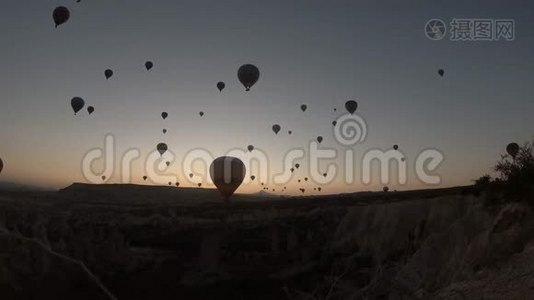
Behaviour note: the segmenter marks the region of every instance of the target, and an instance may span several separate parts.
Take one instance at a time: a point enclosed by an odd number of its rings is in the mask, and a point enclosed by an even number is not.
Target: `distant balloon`
[[[87,109],[87,110],[90,116],[94,111],[95,110],[93,106],[89,106]]]
[[[202,185],[202,183],[198,183],[198,187],[201,187]]]
[[[317,139],[318,143],[321,143],[323,141],[323,137],[322,136],[318,136]]]
[[[305,112],[307,108],[307,105],[303,104],[300,106],[300,107],[303,112]]]
[[[303,179],[306,181],[308,181],[308,178],[306,177]]]
[[[145,64],[145,67],[147,71],[151,70],[153,67],[154,66],[152,62],[151,61],[147,61]]]
[[[444,70],[443,69],[439,69],[438,72],[438,73],[442,78],[444,75]]]
[[[143,180],[146,181],[148,177],[147,176],[143,176]]]
[[[223,82],[218,82],[217,84],[217,88],[218,88],[221,93],[222,91],[225,87],[225,83]]]
[[[161,116],[164,120],[168,117],[168,113],[167,112],[163,112],[162,111]]]
[[[157,146],[157,150],[160,154],[161,156],[168,150],[168,146],[164,143],[159,143]]]
[[[0,174],[2,172],[4,164],[3,163],[2,159],[0,157]]]
[[[172,182],[168,182],[168,185],[171,186],[172,184]]]
[[[55,24],[56,29],[58,26],[63,24],[69,20],[70,16],[70,12],[66,7],[60,6],[58,7],[56,7],[53,12],[53,17]]]
[[[272,126],[272,129],[275,134],[277,134],[281,129],[280,125],[276,124]]]
[[[106,180],[106,176],[102,176],[101,178],[104,182]]]
[[[300,166],[301,165],[297,163],[296,165],[295,163],[295,167],[298,169]]]
[[[260,74],[259,69],[255,66],[250,64],[246,64],[246,65],[241,66],[238,71],[238,77],[239,81],[243,84],[247,92],[248,91],[249,91],[252,86],[258,81]]]
[[[180,185],[180,183],[178,182],[176,182],[176,186],[179,187]]]
[[[305,193],[305,189],[304,188],[300,188],[300,191],[303,193]]]
[[[248,145],[248,147],[247,148],[249,152],[252,152],[254,150],[254,146],[252,145]]]
[[[163,129],[162,131],[164,135],[165,134],[167,133],[167,129]]]
[[[294,168],[292,168],[289,170],[293,173],[294,172]]]
[[[332,124],[334,126],[338,125],[337,124],[337,121],[333,121]]]
[[[113,71],[110,69],[106,69],[104,73],[106,78],[107,79],[111,78],[113,75]]]
[[[253,181],[255,180],[255,176],[253,175],[249,177],[251,178],[250,179]]]
[[[389,191],[389,187],[385,186],[383,189],[383,192],[387,193]]]
[[[302,182],[300,181],[302,180],[298,179],[298,183]]]
[[[347,111],[351,114],[353,114],[357,109],[358,105],[356,101],[350,100],[345,103],[345,107]]]
[[[320,187],[318,187],[318,191],[320,192],[322,188]]]
[[[194,174],[192,173],[190,173],[189,176],[191,178],[193,178]]]
[[[327,173],[323,173],[323,176],[326,177],[327,177]]]
[[[204,112],[202,111],[198,113],[200,114],[199,115],[202,117],[204,114]]]
[[[75,115],[85,106],[85,101],[81,98],[79,97],[75,97],[71,99],[71,105]]]
[[[507,145],[506,150],[508,154],[514,158],[516,157],[519,152],[520,147],[519,146],[517,143],[511,143]]]
[[[170,162],[168,160],[166,163],[167,166],[170,166]]]
[[[332,110],[335,112],[338,110],[335,108]]]
[[[398,145],[394,145],[393,148],[394,150],[398,150],[399,146]]]
[[[246,172],[245,166],[241,160],[234,157],[224,156],[218,158],[214,160],[210,166],[210,174],[212,181],[227,201],[230,197],[241,184],[245,176]]]
[[[288,131],[288,134],[291,135],[292,133],[292,131]]]

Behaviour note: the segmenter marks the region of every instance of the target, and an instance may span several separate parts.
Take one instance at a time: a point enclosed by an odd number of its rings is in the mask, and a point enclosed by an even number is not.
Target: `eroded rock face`
[[[2,230],[0,234],[0,294],[2,299],[99,299],[106,300],[114,298],[98,281],[94,276],[87,271],[81,263],[52,252],[43,244],[35,240],[30,239]]]

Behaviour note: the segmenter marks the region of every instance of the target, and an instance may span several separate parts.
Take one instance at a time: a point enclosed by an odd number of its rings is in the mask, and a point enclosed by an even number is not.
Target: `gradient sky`
[[[216,156],[223,155],[229,150],[253,145],[269,154],[271,173],[280,173],[284,154],[294,147],[304,147],[319,135],[325,137],[322,146],[343,152],[346,148],[335,141],[331,122],[344,113],[344,102],[353,98],[359,102],[358,114],[366,119],[369,129],[367,141],[354,147],[357,162],[367,149],[388,149],[396,143],[406,155],[410,172],[407,186],[390,183],[391,189],[425,188],[413,174],[414,159],[421,150],[437,148],[446,156],[437,173],[443,177],[440,187],[467,184],[490,170],[509,141],[532,141],[534,124],[534,60],[534,3],[530,1],[357,1],[218,1],[132,0],[32,1],[4,0],[0,14],[1,58],[0,157],[6,162],[0,180],[57,188],[84,180],[80,163],[86,151],[103,145],[107,133],[116,137],[118,155],[131,148],[138,148],[143,156],[133,164],[133,182],[142,183],[143,162],[159,142],[166,142],[179,159],[165,173],[174,174],[181,170],[180,159],[191,149],[204,148]],[[516,41],[477,42],[430,41],[424,34],[424,24],[434,17],[449,22],[454,18],[514,19],[516,23]],[[246,94],[236,75],[239,66],[246,63],[257,64],[261,72],[260,81]],[[359,184],[345,185],[340,174],[332,184],[323,187],[324,194],[377,189],[382,186],[377,180],[369,186]],[[72,11],[69,23],[55,29],[50,15],[57,5],[65,5]],[[86,112],[74,117],[69,99],[80,96],[97,109],[91,117]],[[302,160],[303,167],[288,186],[289,193],[297,193],[296,179],[305,177],[307,164]],[[257,182],[241,187],[240,192],[253,192],[261,189]],[[112,68],[116,75],[107,82],[102,74],[106,68]],[[150,59],[156,64],[152,72],[145,72],[143,64]],[[270,129],[275,122],[282,126],[282,132],[275,136]],[[227,88],[220,94],[214,85],[225,80]],[[298,108],[303,102],[309,106],[305,114]],[[109,183],[121,182],[117,171]],[[164,122],[159,115],[166,110],[170,116]],[[447,72],[442,79],[436,73],[441,67]],[[179,181],[186,185],[186,176],[179,172]],[[170,131],[165,137],[161,132],[164,127]],[[202,109],[206,114],[202,119],[197,115]],[[306,183],[307,190],[319,185]]]

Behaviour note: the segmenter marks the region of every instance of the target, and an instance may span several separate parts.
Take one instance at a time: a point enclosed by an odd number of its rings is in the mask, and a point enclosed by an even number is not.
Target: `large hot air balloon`
[[[507,153],[515,159],[519,151],[519,145],[516,143],[511,143],[507,145],[506,149]]]
[[[353,114],[356,110],[358,106],[357,102],[353,100],[352,100],[345,102],[345,107],[347,111],[351,114]]]
[[[71,99],[71,105],[75,115],[85,106],[85,101],[81,98],[79,97],[75,97]]]
[[[317,139],[318,143],[321,143],[323,141],[323,137],[322,136],[318,136]]]
[[[163,112],[162,111],[161,116],[164,120],[168,117],[168,113],[167,112]]]
[[[148,61],[145,63],[145,67],[147,71],[148,71],[152,69],[154,65],[153,66],[153,62],[149,61]]]
[[[303,112],[305,112],[307,108],[307,105],[303,104],[300,106],[300,107]]]
[[[95,111],[93,110],[95,110],[93,106],[88,106],[87,110],[90,116],[93,112]]]
[[[159,143],[157,146],[157,150],[160,154],[161,156],[168,150],[168,146],[164,143]]]
[[[254,146],[252,145],[248,145],[248,147],[247,148],[249,152],[252,152],[254,150]]]
[[[225,83],[221,81],[222,82],[218,82],[217,85],[217,87],[221,93],[222,91],[225,87]]]
[[[442,78],[444,75],[444,70],[443,69],[439,69],[438,72],[438,73]]]
[[[106,69],[104,73],[104,74],[106,78],[107,79],[111,78],[113,75],[113,71],[110,69]]]
[[[70,16],[70,12],[66,7],[60,6],[56,8],[55,8],[53,12],[53,17],[55,24],[56,29],[58,26],[63,24],[69,20]]]
[[[276,124],[272,126],[272,129],[275,134],[277,134],[281,129],[280,125]]]
[[[250,64],[246,64],[246,65],[241,66],[238,71],[238,77],[239,81],[243,84],[247,92],[248,91],[249,91],[252,86],[258,81],[260,74],[259,69],[255,66]]]
[[[245,166],[241,160],[234,157],[224,156],[218,158],[214,160],[210,166],[210,175],[212,180],[225,199],[227,201],[230,197],[241,184],[245,176],[246,172]]]

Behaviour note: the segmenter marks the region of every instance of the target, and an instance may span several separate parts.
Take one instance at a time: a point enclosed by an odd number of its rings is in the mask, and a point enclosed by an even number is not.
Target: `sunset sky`
[[[534,138],[534,3],[530,1],[368,1],[277,1],[129,0],[35,1],[5,0],[0,11],[0,31],[2,38],[0,53],[0,157],[5,162],[0,181],[59,188],[75,182],[86,182],[81,169],[83,156],[91,149],[104,146],[105,135],[112,134],[116,140],[115,172],[107,183],[120,183],[120,162],[127,149],[138,149],[142,156],[132,164],[132,183],[167,184],[163,182],[143,182],[146,159],[161,141],[167,143],[177,160],[164,173],[175,176],[183,186],[193,186],[182,170],[182,159],[190,150],[203,149],[216,157],[236,148],[244,150],[250,143],[266,154],[269,160],[269,174],[282,173],[285,154],[293,149],[306,147],[319,135],[324,137],[321,147],[337,150],[339,158],[321,164],[334,163],[342,170],[345,150],[352,149],[355,154],[355,184],[345,184],[341,170],[330,184],[296,183],[307,176],[308,160],[300,160],[301,167],[287,186],[287,194],[296,194],[301,186],[309,190],[322,185],[323,194],[382,189],[377,176],[371,185],[362,185],[358,174],[362,156],[369,149],[389,150],[395,143],[406,156],[409,173],[407,185],[389,184],[390,188],[401,190],[430,187],[418,181],[414,173],[415,159],[422,150],[433,148],[444,154],[445,159],[436,172],[443,178],[440,186],[464,185],[490,171],[508,142],[528,142]],[[515,41],[450,41],[449,36],[437,42],[425,37],[425,23],[434,17],[449,22],[454,18],[513,19],[515,23]],[[355,99],[359,105],[357,112],[368,124],[366,141],[349,148],[336,142],[332,121],[345,114],[344,102]],[[245,92],[237,77],[238,67],[248,63],[258,66],[262,75],[250,92]],[[70,21],[55,29],[52,18],[52,12],[57,5],[67,6],[71,12]],[[75,117],[69,101],[78,95],[97,110],[90,117],[85,110]],[[241,187],[237,192],[257,192],[261,187],[258,180]],[[104,78],[104,71],[108,67],[116,73],[109,81]],[[146,60],[154,61],[154,67],[149,73],[143,68]],[[272,124],[281,124],[282,130],[277,136],[271,130]],[[220,94],[216,87],[218,81],[226,82],[226,89]],[[278,193],[284,185],[276,185],[266,184]],[[170,114],[165,121],[160,116],[162,110]],[[437,69],[445,69],[445,77],[438,76]],[[306,113],[300,110],[301,103],[308,106]],[[101,162],[94,165],[96,172],[103,166]],[[197,177],[194,182],[208,182]]]

